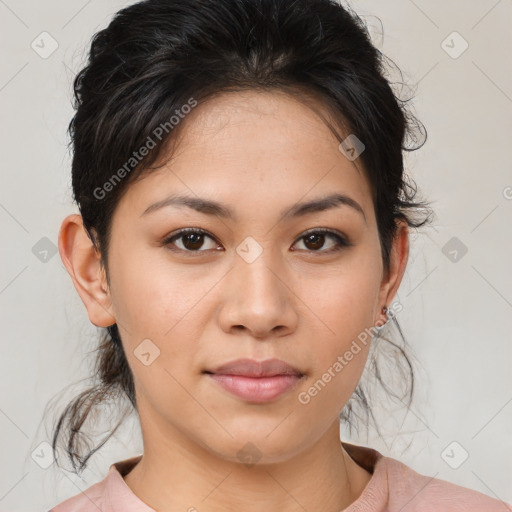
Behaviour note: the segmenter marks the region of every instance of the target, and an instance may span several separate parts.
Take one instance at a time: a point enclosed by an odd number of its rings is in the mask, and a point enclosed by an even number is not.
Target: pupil
[[[322,234],[312,234],[310,235],[309,235],[307,240],[310,241],[314,242],[313,243],[314,248],[317,248],[322,247],[324,235]],[[316,239],[316,244],[315,242]]]
[[[202,239],[203,235],[202,234],[190,233],[185,236],[185,240],[184,244],[187,249],[197,249],[201,247],[202,243]]]

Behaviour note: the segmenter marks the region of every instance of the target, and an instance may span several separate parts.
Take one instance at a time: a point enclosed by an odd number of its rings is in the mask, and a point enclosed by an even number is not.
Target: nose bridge
[[[227,284],[227,293],[223,294],[220,319],[223,329],[229,333],[234,327],[239,328],[244,327],[256,337],[265,337],[278,327],[283,331],[289,332],[295,328],[297,317],[290,299],[290,292],[283,282],[283,266],[278,256],[278,252],[262,245],[253,238],[249,237],[237,246],[232,269]]]
[[[252,296],[254,300],[259,300],[261,294],[267,297],[271,294],[275,301],[275,296],[280,294],[281,287],[278,279],[276,276],[281,265],[273,250],[269,247],[265,247],[259,242],[252,237],[247,237],[236,249],[236,255],[234,263],[235,278],[240,280],[242,284],[239,288],[245,297]]]

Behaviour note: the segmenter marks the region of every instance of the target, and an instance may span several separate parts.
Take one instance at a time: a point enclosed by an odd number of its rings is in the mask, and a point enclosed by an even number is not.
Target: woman
[[[65,218],[58,238],[61,257],[94,325],[105,329],[97,366],[99,385],[78,397],[61,416],[52,442],[55,452],[61,435],[68,434],[67,453],[75,470],[82,470],[98,447],[83,454],[84,421],[95,406],[119,393],[129,399],[141,422],[144,454],[111,465],[107,478],[51,509],[55,512],[88,511],[247,510],[368,511],[503,510],[504,503],[477,492],[419,474],[398,461],[369,448],[340,442],[339,419],[352,425],[355,419],[351,396],[364,408],[368,399],[359,381],[381,327],[401,309],[393,302],[406,267],[409,249],[409,229],[423,226],[429,218],[415,218],[428,204],[415,201],[415,190],[405,178],[402,153],[407,135],[414,136],[415,119],[395,95],[383,74],[383,60],[357,15],[330,0],[148,0],[120,10],[108,27],[94,36],[87,65],[75,80],[76,113],[70,125],[73,147],[72,185],[80,213]],[[412,399],[412,380],[404,385]]]

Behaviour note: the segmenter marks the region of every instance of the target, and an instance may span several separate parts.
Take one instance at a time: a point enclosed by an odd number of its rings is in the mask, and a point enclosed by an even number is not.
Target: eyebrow
[[[141,215],[141,217],[165,207],[187,207],[195,210],[201,213],[235,221],[237,216],[230,209],[218,202],[212,200],[196,197],[178,195],[174,194],[149,206]],[[296,204],[281,213],[280,221],[287,218],[295,218],[306,215],[311,213],[323,211],[341,206],[348,206],[361,214],[367,223],[364,211],[358,202],[344,194],[336,193],[327,196]]]

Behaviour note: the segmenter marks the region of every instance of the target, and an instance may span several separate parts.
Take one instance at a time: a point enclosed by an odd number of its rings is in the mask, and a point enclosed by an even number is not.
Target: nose
[[[298,321],[298,316],[295,305],[297,298],[292,291],[292,283],[287,282],[287,274],[276,259],[272,259],[271,250],[264,250],[256,260],[248,262],[235,253],[233,267],[222,282],[221,301],[218,320],[223,331],[230,334],[247,331],[252,337],[260,339],[266,339],[277,336],[284,336],[295,331]]]

